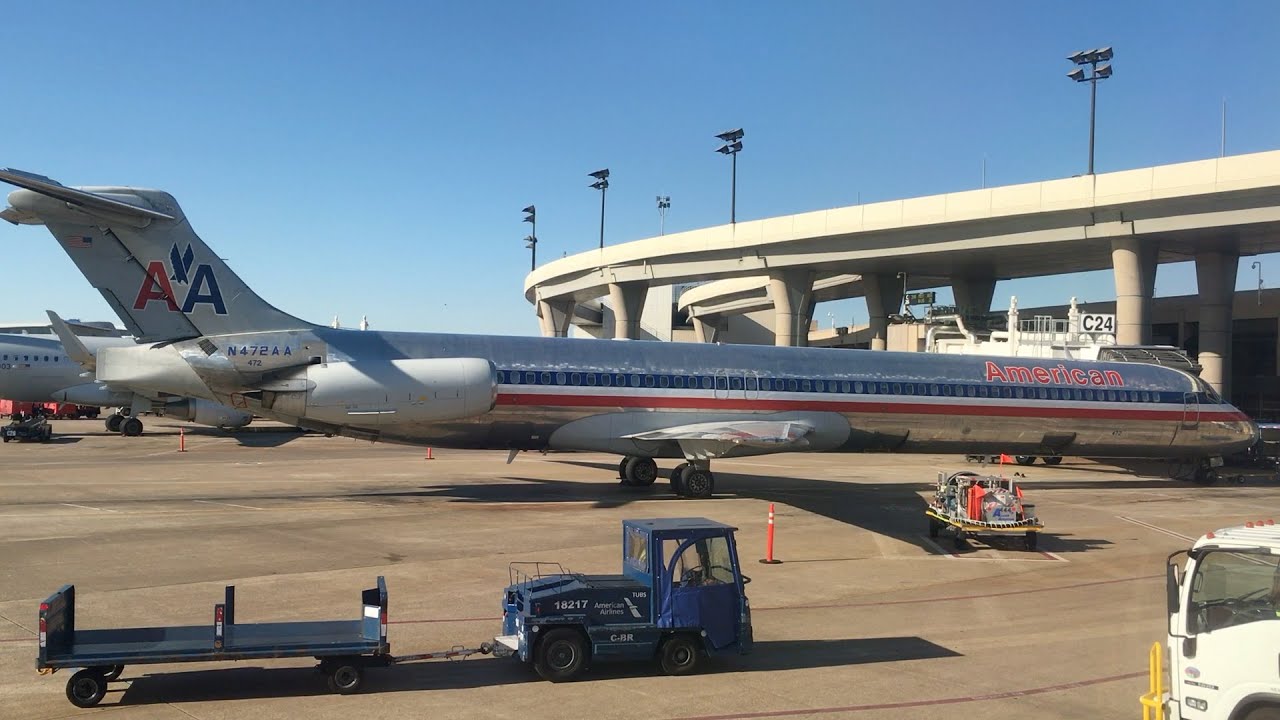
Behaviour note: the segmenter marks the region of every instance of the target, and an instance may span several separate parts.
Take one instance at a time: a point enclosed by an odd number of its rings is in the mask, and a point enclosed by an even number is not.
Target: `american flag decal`
[[[69,248],[91,248],[92,246],[93,238],[89,236],[72,236],[66,238],[65,245]]]

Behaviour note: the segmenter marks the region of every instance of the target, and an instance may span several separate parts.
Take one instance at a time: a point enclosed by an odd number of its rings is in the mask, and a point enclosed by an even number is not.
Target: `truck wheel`
[[[96,706],[105,696],[107,688],[107,681],[96,668],[86,668],[75,673],[67,682],[66,693],[68,700],[77,707],[86,708]]]
[[[1280,706],[1267,705],[1253,708],[1248,713],[1243,716],[1243,720],[1280,720]]]
[[[347,695],[358,692],[362,684],[363,678],[363,671],[360,666],[347,661],[340,660],[333,663],[329,672],[327,682],[329,689],[335,693]]]
[[[3,437],[3,442],[6,443],[10,442],[11,438],[6,435],[6,436]]]
[[[1038,541],[1038,532],[1028,531],[1025,535],[1024,542],[1024,546],[1027,551],[1034,551],[1037,549]]]
[[[933,517],[928,517],[929,524],[928,533],[930,538],[938,538],[942,527],[942,523]]]
[[[117,680],[122,674],[124,669],[124,665],[114,665],[105,667],[98,668],[104,679],[108,681],[108,682]]]
[[[1055,466],[1061,464],[1063,460],[1063,456],[1050,456],[1048,457],[1043,457],[1042,459],[1045,464],[1049,466]]]
[[[695,641],[689,635],[674,635],[664,642],[660,651],[660,664],[663,671],[670,676],[691,674],[696,669],[698,662],[699,649]]]
[[[583,636],[575,630],[567,628],[559,628],[547,632],[537,646],[534,668],[541,677],[552,682],[564,682],[576,678],[586,666],[587,650]]]
[[[131,417],[124,418],[120,425],[120,431],[124,436],[131,437],[135,437],[140,436],[143,432],[143,424],[141,420],[135,417]]]
[[[1028,466],[1035,464],[1036,457],[1027,455],[1015,455],[1015,460],[1019,465]]]

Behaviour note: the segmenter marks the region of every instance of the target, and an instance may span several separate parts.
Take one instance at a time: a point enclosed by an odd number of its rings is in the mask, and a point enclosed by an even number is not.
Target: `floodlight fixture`
[[[743,138],[745,133],[741,127],[733,130],[726,131],[716,135],[716,137],[726,143],[733,143]]]
[[[603,180],[607,179],[610,175],[608,168],[603,169],[589,173],[589,176],[593,177],[599,180]]]
[[[1077,82],[1083,82],[1085,79],[1085,74],[1083,69],[1078,68],[1066,74],[1069,78]]]
[[[1112,66],[1108,63],[1098,67],[1095,72],[1095,76],[1098,79],[1105,79],[1112,76]]]

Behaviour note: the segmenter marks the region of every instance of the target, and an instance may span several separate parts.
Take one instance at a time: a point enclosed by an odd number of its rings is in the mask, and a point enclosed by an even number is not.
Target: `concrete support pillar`
[[[1146,345],[1151,343],[1151,311],[1157,263],[1158,247],[1155,243],[1132,237],[1120,237],[1112,240],[1113,271],[1116,289],[1117,343],[1121,345]]]
[[[1232,307],[1238,262],[1238,251],[1217,249],[1198,251],[1195,258],[1199,297],[1199,352],[1197,360],[1202,367],[1201,377],[1225,398],[1229,398],[1230,386],[1230,361],[1232,318]]]
[[[609,283],[610,305],[614,315],[614,339],[638,339],[639,335],[640,317],[643,310],[648,288],[646,283],[629,282],[631,283]]]
[[[995,278],[953,277],[952,282],[953,295],[957,308],[963,313],[967,312],[984,315],[990,311],[996,283]]]
[[[572,299],[559,298],[548,300],[539,299],[538,306],[541,331],[544,337],[567,337],[575,303]]]
[[[802,270],[787,270],[776,272],[770,275],[769,293],[775,308],[775,346],[803,346],[807,344],[809,319],[805,312],[811,312],[814,272]]]
[[[869,316],[870,350],[887,350],[888,314],[899,312],[903,298],[902,282],[892,275],[884,274],[863,274],[862,279]]]
[[[694,316],[690,318],[693,325],[697,342],[702,343],[715,343],[718,326],[702,318]]]

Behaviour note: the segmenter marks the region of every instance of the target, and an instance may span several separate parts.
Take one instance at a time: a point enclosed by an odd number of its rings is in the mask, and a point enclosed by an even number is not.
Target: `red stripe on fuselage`
[[[770,411],[804,410],[861,413],[1021,417],[1100,418],[1131,420],[1183,420],[1183,407],[1176,406],[1165,409],[1121,409],[1084,406],[1038,406],[995,404],[919,403],[899,401],[849,401],[719,398],[672,396],[594,395],[538,393],[500,393],[497,398],[498,405],[552,407],[612,407],[652,409]],[[1248,421],[1247,416],[1237,411],[1202,410],[1198,411],[1198,419],[1204,421]]]

